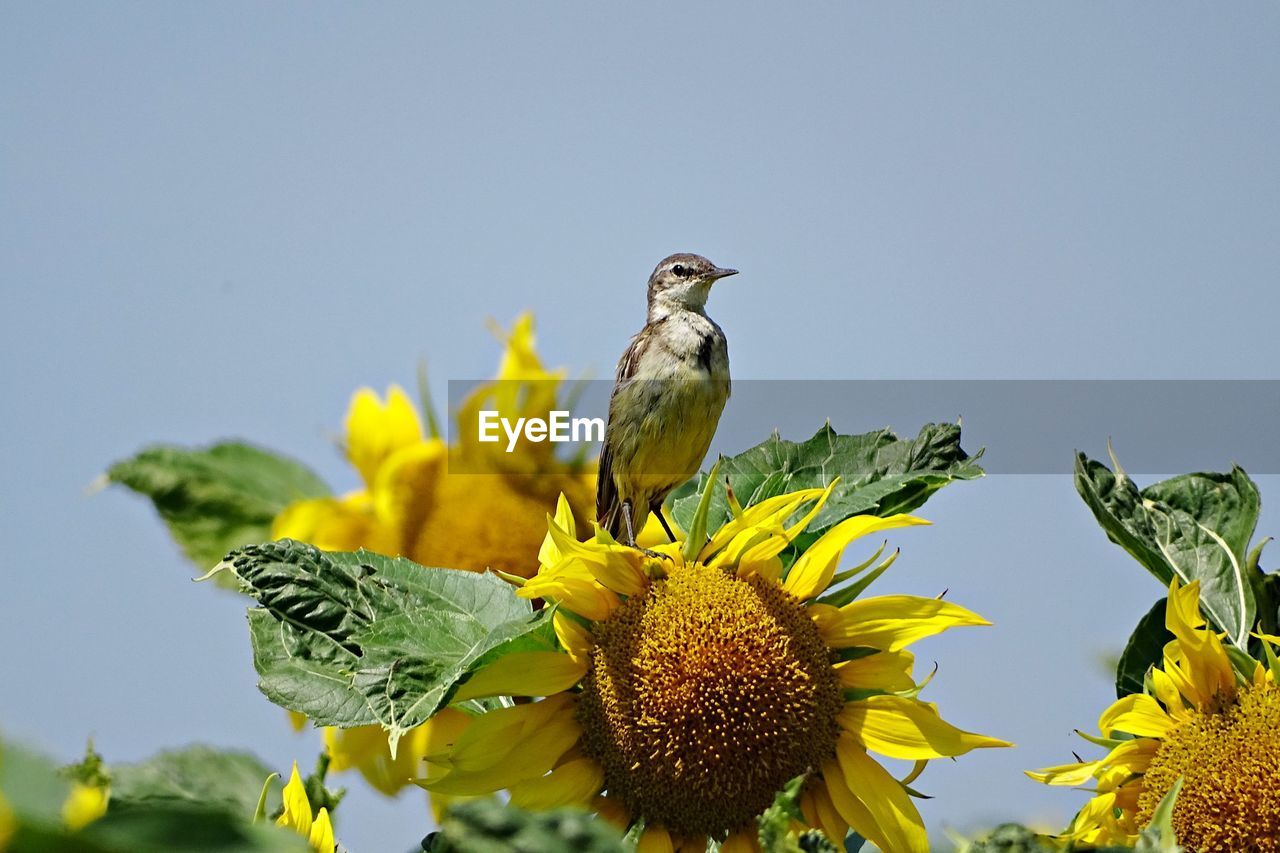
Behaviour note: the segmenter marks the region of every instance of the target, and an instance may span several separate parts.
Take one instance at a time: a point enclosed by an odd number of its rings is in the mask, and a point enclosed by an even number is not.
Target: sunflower
[[[1270,666],[1238,654],[1236,667],[1219,634],[1209,627],[1199,611],[1199,580],[1183,586],[1173,579],[1166,605],[1166,626],[1175,638],[1164,646],[1162,664],[1148,671],[1148,692],[1128,695],[1112,704],[1099,718],[1100,738],[1086,738],[1110,750],[1104,758],[1027,772],[1034,780],[1053,785],[1081,786],[1092,783],[1094,795],[1059,837],[1087,844],[1133,845],[1163,799],[1183,780],[1173,802],[1172,825],[1179,846],[1194,851],[1280,850],[1280,688],[1277,684],[1278,665],[1270,644],[1277,638],[1261,636]]]
[[[287,506],[273,522],[272,538],[293,538],[327,550],[366,549],[393,556],[405,556],[422,565],[484,571],[491,568],[527,577],[538,568],[531,558],[545,532],[543,520],[563,492],[580,519],[590,517],[594,504],[594,472],[553,456],[554,444],[524,442],[509,454],[499,445],[480,442],[475,430],[461,425],[475,423],[475,413],[483,408],[497,410],[503,417],[546,417],[554,407],[563,372],[546,370],[536,352],[531,315],[520,316],[509,333],[500,330],[506,346],[496,378],[474,390],[459,407],[458,441],[448,446],[434,428],[427,435],[412,401],[402,388],[392,385],[383,399],[373,389],[360,388],[351,399],[345,421],[344,452],[363,480],[363,488],[340,497],[303,500]]]
[[[277,820],[277,825],[287,827],[308,840],[310,847],[318,853],[333,853],[336,846],[332,824],[327,807],[322,807],[314,814],[304,783],[294,762],[289,782],[284,787],[282,793],[282,812]]]
[[[479,442],[474,429],[458,429],[459,439],[449,446],[434,427],[425,432],[418,412],[405,390],[393,385],[383,397],[365,387],[353,394],[346,417],[343,451],[363,482],[363,487],[340,497],[303,500],[287,506],[273,522],[272,538],[304,541],[326,550],[349,551],[363,548],[391,556],[403,555],[422,565],[484,571],[491,568],[519,576],[531,576],[538,566],[532,558],[545,534],[545,515],[557,505],[557,495],[566,494],[577,517],[589,517],[594,510],[594,470],[552,456],[550,444],[522,444],[512,454],[495,445]],[[459,423],[475,423],[474,413],[482,408],[496,410],[506,417],[545,417],[554,407],[564,372],[547,370],[536,353],[531,315],[519,316],[510,332],[499,330],[506,347],[495,379],[476,388],[460,406]],[[325,730],[324,738],[334,773],[356,768],[375,789],[391,797],[418,775],[422,753],[432,745],[431,724],[405,734],[394,756],[380,726]],[[295,729],[305,724],[305,717],[293,714]]]
[[[579,542],[571,506],[561,500],[539,553],[542,570],[530,580],[515,579],[521,596],[554,604],[553,623],[562,651],[511,653],[479,671],[460,687],[454,702],[500,695],[544,698],[503,707],[473,717],[450,707],[436,717],[448,746],[427,756],[428,774],[419,783],[436,794],[479,795],[507,789],[513,804],[534,809],[584,803],[623,825],[644,821],[639,850],[703,849],[710,838],[729,851],[757,849],[756,819],[790,781],[803,776],[799,805],[805,828],[818,828],[840,846],[850,826],[885,851],[927,851],[925,828],[906,785],[928,760],[1008,743],[960,730],[941,719],[933,705],[918,700],[909,643],[955,626],[990,624],[972,612],[943,600],[897,595],[857,600],[856,595],[892,563],[896,553],[872,568],[876,558],[837,575],[844,548],[862,535],[928,522],[908,515],[851,517],[826,531],[785,571],[782,555],[820,510],[834,485],[784,494],[743,509],[730,499],[733,517],[709,539],[696,519],[686,541],[657,547],[658,557],[621,545],[597,527],[591,539]],[[870,753],[918,762],[906,782],[893,777]],[[812,504],[796,524],[785,523]]]

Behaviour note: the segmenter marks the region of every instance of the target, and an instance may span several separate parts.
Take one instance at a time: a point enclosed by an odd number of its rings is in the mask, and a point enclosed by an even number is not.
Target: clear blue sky
[[[189,573],[146,504],[118,491],[85,498],[83,488],[112,461],[155,439],[191,443],[240,435],[302,457],[343,490],[356,480],[331,446],[350,392],[361,384],[409,383],[425,355],[436,383],[488,374],[498,351],[483,322],[534,309],[548,361],[605,376],[642,317],[644,276],[665,253],[696,250],[744,272],[714,295],[711,309],[730,337],[738,378],[1276,378],[1280,205],[1280,12],[1274,4],[806,4],[656,4],[626,9],[586,3],[475,5],[44,3],[0,7],[0,244],[5,566],[0,609],[0,729],[70,760],[91,733],[109,760],[135,759],[190,739],[251,748],[280,767],[315,754],[318,738],[290,735],[281,714],[255,691],[241,600],[187,580]],[[937,526],[893,537],[905,550],[880,591],[940,592],[991,617],[997,627],[948,634],[920,646],[920,661],[942,665],[927,693],[957,723],[1019,742],[1018,749],[936,764],[919,780],[932,833],[1008,818],[1062,822],[1083,797],[1034,785],[1019,770],[1070,758],[1072,727],[1090,725],[1113,694],[1100,664],[1161,591],[1099,533],[1065,477],[1003,476],[949,488],[926,508]],[[408,849],[426,828],[417,794],[384,804],[353,781],[338,832],[355,851]],[[1280,533],[1280,481],[1266,477],[1262,533]],[[1100,454],[1106,435],[1079,435],[1074,444]],[[873,411],[845,431],[882,425]]]

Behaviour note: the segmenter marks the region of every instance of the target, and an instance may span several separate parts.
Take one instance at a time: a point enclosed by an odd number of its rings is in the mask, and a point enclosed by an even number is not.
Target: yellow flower
[[[278,825],[290,828],[309,841],[311,848],[319,853],[333,853],[336,846],[332,825],[327,808],[322,807],[313,815],[312,808],[304,785],[299,773],[296,762],[294,762],[290,779],[282,791],[283,811],[277,821]]]
[[[107,788],[75,781],[62,807],[63,822],[69,830],[76,831],[95,821],[106,813],[109,799],[109,792]]]
[[[1175,578],[1170,587],[1165,625],[1175,638],[1164,647],[1162,665],[1149,670],[1149,693],[1132,694],[1113,703],[1099,718],[1100,739],[1088,738],[1110,750],[1102,759],[1041,769],[1027,775],[1048,785],[1092,786],[1093,796],[1060,837],[1090,845],[1132,845],[1179,778],[1184,781],[1174,803],[1172,823],[1179,846],[1195,851],[1280,850],[1280,688],[1276,684],[1277,666],[1267,637],[1262,638],[1273,665],[1268,668],[1254,661],[1245,676],[1235,670],[1219,635],[1208,627],[1199,610],[1199,580],[1182,587]]]
[[[580,518],[591,517],[594,504],[594,473],[555,458],[553,443],[522,443],[510,454],[503,445],[479,442],[474,423],[479,409],[494,409],[504,417],[547,417],[554,406],[562,374],[545,370],[535,352],[531,316],[523,315],[506,338],[506,350],[496,379],[477,388],[459,407],[459,441],[451,447],[438,437],[426,435],[415,407],[403,389],[391,385],[384,400],[368,387],[358,390],[351,400],[345,423],[344,452],[363,480],[363,488],[340,497],[305,500],[288,505],[274,521],[272,537],[297,539],[327,550],[367,549],[394,556],[403,555],[423,565],[483,571],[491,568],[527,578],[538,568],[530,560],[545,532],[543,520],[561,492],[567,494]]]
[[[364,483],[362,488],[341,497],[303,500],[286,507],[273,523],[272,537],[297,539],[327,550],[349,551],[362,548],[389,555],[403,555],[422,565],[484,571],[491,568],[519,576],[531,576],[538,568],[532,559],[545,533],[545,517],[561,493],[567,494],[578,517],[587,518],[594,514],[594,472],[554,458],[551,443],[521,445],[511,454],[498,445],[480,442],[473,426],[456,430],[462,438],[453,446],[425,433],[415,405],[401,388],[392,385],[383,399],[367,387],[354,393],[345,420],[344,452]],[[546,417],[554,407],[563,374],[546,370],[536,354],[531,316],[520,316],[510,333],[503,333],[506,347],[496,379],[477,388],[460,406],[459,424],[475,424],[475,411],[491,408],[505,417]],[[391,797],[418,775],[428,731],[404,736],[393,760],[385,732],[378,725],[325,733],[332,760],[331,770],[358,769],[374,788]],[[296,729],[305,724],[304,716],[291,715]]]
[[[531,808],[586,804],[613,822],[645,821],[638,850],[703,849],[710,838],[732,851],[757,850],[756,819],[788,781],[807,773],[800,804],[807,826],[821,829],[840,847],[850,826],[889,853],[928,850],[924,826],[903,782],[893,777],[870,753],[920,762],[1008,743],[961,730],[942,720],[933,705],[918,700],[908,643],[954,626],[990,624],[962,606],[904,595],[824,604],[817,599],[873,562],[836,576],[843,551],[855,538],[926,521],[906,515],[850,518],[827,531],[784,572],[780,555],[810,523],[830,493],[830,488],[795,491],[740,511],[700,548],[680,542],[656,547],[662,560],[620,545],[598,527],[590,540],[579,541],[569,503],[560,502],[539,555],[542,568],[518,593],[555,604],[554,629],[565,652],[514,653],[500,659],[462,684],[454,701],[497,695],[545,697],[465,718],[447,748],[428,754],[428,775],[419,783],[434,793],[480,796],[506,788],[513,803]],[[868,581],[892,562],[892,557],[863,576]],[[786,525],[791,516],[812,505],[798,524]]]

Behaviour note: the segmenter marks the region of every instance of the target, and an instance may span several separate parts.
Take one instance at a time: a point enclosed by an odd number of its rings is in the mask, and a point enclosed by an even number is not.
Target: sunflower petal
[[[674,853],[675,849],[671,836],[666,830],[658,826],[646,827],[636,846],[636,853]]]
[[[743,829],[731,833],[719,847],[720,853],[760,853],[761,849],[757,832],[753,824],[749,829]]]
[[[1023,771],[1027,776],[1036,781],[1049,785],[1078,787],[1087,783],[1094,778],[1094,773],[1106,763],[1102,760],[1078,763],[1048,767],[1035,771]]]
[[[830,762],[823,768],[833,802],[841,815],[855,831],[877,844],[883,850],[906,853],[923,852],[929,849],[922,819],[903,786],[847,735],[841,735],[837,743],[837,758],[833,768]],[[828,776],[828,768],[834,771],[834,779]]]
[[[887,651],[897,651],[918,640],[958,626],[984,626],[992,623],[963,607],[943,600],[906,595],[889,595],[854,601],[838,609],[838,617],[834,617],[825,610],[816,611],[820,616],[818,624],[824,640],[834,648],[866,646]],[[824,605],[812,605],[809,609],[811,613]]]
[[[295,760],[290,777],[282,792],[282,802],[283,810],[276,823],[281,826],[289,827],[305,838],[309,835],[312,825],[312,814],[309,800]]]
[[[891,695],[876,695],[848,703],[838,716],[841,726],[861,747],[889,757],[912,760],[959,756],[977,748],[1007,747],[1013,745],[1005,741],[964,731],[944,721],[933,707],[919,700]]]
[[[885,518],[867,515],[853,517],[839,523],[825,533],[804,552],[792,567],[784,584],[786,591],[802,600],[813,599],[826,590],[831,583],[845,548],[856,539],[875,532],[908,526],[928,524],[925,520],[902,513]]]
[[[603,786],[603,771],[599,764],[587,757],[563,762],[548,775],[518,783],[510,789],[510,803],[517,807],[534,810],[544,810],[588,803],[598,794]]]
[[[333,829],[327,807],[320,807],[308,836],[310,847],[319,853],[332,853],[336,845]]]
[[[361,388],[355,393],[349,405],[345,423],[347,457],[371,489],[375,483],[379,467],[395,451],[423,440],[422,428],[412,401],[401,387],[393,384],[388,390],[385,404],[371,388]]]
[[[516,696],[549,696],[566,690],[582,679],[587,669],[586,664],[559,652],[520,652],[505,655],[476,672],[458,689],[452,701],[459,702],[471,699],[501,695]]]
[[[1174,725],[1174,721],[1152,696],[1144,694],[1131,694],[1115,702],[1099,717],[1099,729],[1106,737],[1117,731],[1124,732],[1139,737],[1163,738]]]
[[[810,826],[820,829],[837,848],[842,847],[850,825],[840,816],[831,800],[831,796],[825,784],[808,785],[800,800],[801,809],[806,821]]]
[[[881,652],[837,663],[833,666],[842,689],[868,689],[895,692],[910,690],[915,687],[912,675],[914,656],[910,651],[901,650],[894,652]]]

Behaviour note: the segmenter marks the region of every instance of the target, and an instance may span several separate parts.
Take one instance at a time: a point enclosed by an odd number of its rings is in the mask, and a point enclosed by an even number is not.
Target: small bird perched
[[[678,253],[661,260],[649,278],[647,323],[631,342],[618,363],[598,475],[596,509],[599,524],[617,538],[625,531],[625,541],[633,547],[650,511],[655,513],[672,542],[676,539],[660,508],[668,493],[698,472],[731,391],[726,335],[704,310],[711,287],[719,279],[736,274],[737,270],[721,268],[697,254]]]

